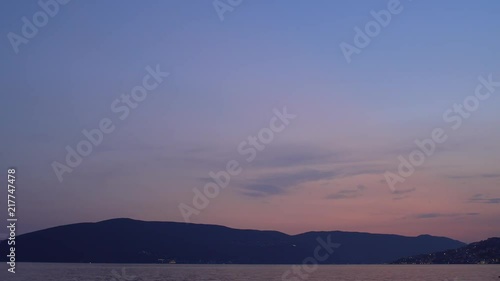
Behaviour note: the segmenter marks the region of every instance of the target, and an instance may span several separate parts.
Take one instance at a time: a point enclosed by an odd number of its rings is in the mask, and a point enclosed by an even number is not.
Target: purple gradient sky
[[[500,235],[500,132],[500,88],[455,132],[442,119],[443,112],[473,93],[480,75],[492,74],[496,81],[500,80],[500,40],[498,36],[500,1],[401,1],[405,9],[348,65],[339,47],[340,42],[353,43],[354,26],[362,26],[371,20],[370,11],[384,9],[389,1],[245,1],[221,22],[210,1],[73,1],[61,8],[58,14],[15,54],[6,36],[10,32],[20,33],[23,16],[30,17],[40,9],[36,1],[10,1],[0,4],[0,33],[5,35],[0,48],[2,100],[0,173],[11,166],[18,167],[18,212],[21,233],[63,224],[126,217],[145,220],[183,221],[177,205],[191,202],[193,188],[203,188],[209,172],[221,170],[229,160],[245,161],[237,151],[238,144],[268,124],[274,107],[285,107],[298,116],[252,163],[243,165],[244,171],[192,221],[241,228],[270,229],[293,233],[315,230],[343,230],[411,235],[428,234],[446,236],[469,242]],[[413,140],[427,138],[435,127],[444,127],[450,138],[392,194],[384,180],[384,171],[396,169],[400,153],[406,157],[415,147]],[[74,146],[83,138],[81,130],[95,128],[103,117],[114,118],[116,129],[60,184],[51,167],[53,161],[64,162],[66,145]],[[171,75],[126,119],[119,122],[110,109],[111,102],[141,82],[146,66],[158,64]],[[6,199],[6,188],[1,188],[0,195]],[[6,219],[6,210],[1,210],[0,219]],[[257,193],[251,188],[260,185]]]

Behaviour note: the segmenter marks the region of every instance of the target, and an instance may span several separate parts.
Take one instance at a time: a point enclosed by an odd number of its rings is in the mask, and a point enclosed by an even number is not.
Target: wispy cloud
[[[249,190],[242,193],[246,195],[253,197],[263,197],[272,195],[276,195],[285,193],[287,191],[284,189],[273,185],[259,184],[255,184],[251,185],[246,185],[245,189]]]
[[[453,179],[468,179],[487,178],[498,178],[500,177],[500,173],[483,173],[485,174],[471,175],[454,175],[448,176],[448,178]]]
[[[474,216],[479,215],[479,213],[421,213],[423,214],[418,214],[414,216],[415,218],[420,219],[431,219],[435,218],[452,217]]]
[[[471,203],[476,203],[493,204],[500,204],[500,197],[494,198],[489,197],[483,194],[475,194],[475,195],[470,198],[469,198],[468,202]]]
[[[337,174],[333,171],[323,171],[319,170],[305,169],[305,170],[294,172],[263,176],[259,178],[251,180],[247,184],[241,185],[244,190],[243,194],[255,197],[259,197],[268,196],[287,193],[286,192],[291,188],[304,183],[334,178]]]
[[[366,186],[362,185],[358,185],[356,188],[352,189],[347,189],[341,190],[333,194],[327,195],[326,199],[336,200],[345,199],[355,198],[361,196],[362,192],[366,189]]]
[[[353,161],[351,154],[345,151],[335,151],[319,147],[302,144],[281,144],[270,147],[267,153],[260,156],[253,163],[254,167],[260,167],[265,168],[274,167],[278,167],[282,168],[287,167],[295,167],[307,165],[326,164],[343,163]]]
[[[405,194],[410,193],[416,191],[416,188],[414,187],[410,188],[403,188],[397,189],[394,191],[392,192],[395,194]]]
[[[411,193],[417,190],[416,189],[415,187],[410,187],[412,188],[400,188],[393,191],[392,192],[395,196],[394,195],[393,200],[400,200],[405,199],[410,197],[410,193]]]

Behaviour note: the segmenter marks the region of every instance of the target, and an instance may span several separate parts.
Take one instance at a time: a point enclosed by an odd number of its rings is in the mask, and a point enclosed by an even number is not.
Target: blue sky
[[[286,107],[298,116],[232,183],[194,221],[248,228],[275,229],[291,233],[304,231],[333,229],[398,233],[412,235],[427,233],[474,241],[498,233],[498,204],[486,200],[498,198],[499,170],[499,97],[492,94],[473,114],[403,186],[409,191],[404,200],[391,193],[386,184],[380,182],[385,171],[397,168],[397,156],[414,150],[413,140],[429,137],[433,128],[447,126],[442,117],[443,112],[473,93],[480,76],[492,75],[499,81],[500,38],[496,35],[500,24],[499,1],[401,1],[402,11],[348,63],[339,47],[342,42],[353,44],[356,26],[363,28],[372,18],[369,11],[387,9],[387,1],[244,1],[220,20],[211,1],[73,1],[59,8],[59,12],[15,53],[7,35],[10,31],[21,35],[22,17],[30,18],[41,9],[37,1],[7,1],[0,10],[0,33],[4,35],[0,50],[0,81],[4,103],[0,124],[3,134],[0,156],[2,171],[11,166],[19,169],[19,214],[24,220],[21,230],[30,231],[60,224],[120,217],[130,217],[147,220],[182,220],[177,204],[191,201],[193,187],[203,186],[209,172],[221,169],[227,161],[238,157],[237,144],[265,126],[273,115],[272,109]],[[75,146],[82,138],[81,130],[96,128],[102,118],[115,116],[109,108],[112,102],[141,82],[148,66],[159,66],[171,75],[123,122],[115,122],[117,128],[61,183],[54,174],[51,163],[64,161],[66,145]],[[260,196],[248,196],[248,188],[270,186]],[[477,228],[457,233],[465,221]],[[335,194],[356,194],[342,200],[329,200],[324,198],[341,198]]]

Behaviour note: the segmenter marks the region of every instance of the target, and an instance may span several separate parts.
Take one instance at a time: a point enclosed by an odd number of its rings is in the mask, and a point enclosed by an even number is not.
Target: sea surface
[[[0,280],[5,281],[155,281],[217,281],[278,281],[283,280],[298,281],[302,280],[319,281],[333,280],[342,281],[440,281],[500,281],[500,265],[323,265],[317,266],[311,265],[307,267],[286,265],[179,265],[175,264],[153,265],[121,264],[60,264],[38,263],[17,263],[15,274],[7,272],[7,264],[1,265]]]

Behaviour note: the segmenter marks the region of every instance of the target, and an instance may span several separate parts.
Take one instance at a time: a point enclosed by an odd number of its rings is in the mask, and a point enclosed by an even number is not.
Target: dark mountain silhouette
[[[423,255],[412,256],[400,259],[394,262],[396,264],[500,264],[500,238],[494,237],[483,241],[472,243],[466,246],[456,249]]]
[[[239,230],[222,226],[169,222],[149,222],[126,219],[115,219],[94,223],[82,223],[55,227],[18,236],[16,240],[16,260],[27,262],[50,262],[135,263],[156,263],[159,259],[174,260],[178,263],[227,263],[270,264],[300,264],[307,258],[320,254],[323,260],[318,263],[357,264],[388,263],[402,257],[459,248],[466,244],[448,238],[423,235],[416,237],[409,237],[394,235],[334,231],[330,232],[310,232],[298,235],[289,235],[275,231]],[[9,246],[4,240],[0,245],[1,253],[8,253]],[[1,255],[0,260],[5,261],[7,255]]]

